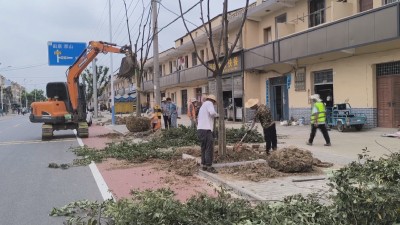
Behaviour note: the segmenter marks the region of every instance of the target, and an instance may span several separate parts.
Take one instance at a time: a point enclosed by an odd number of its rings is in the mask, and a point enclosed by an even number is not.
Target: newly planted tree
[[[151,19],[150,15],[154,9],[150,8],[145,18],[145,13],[146,9],[142,0],[143,8],[138,29],[138,33],[134,47],[134,50],[131,55],[126,57],[121,64],[120,71],[117,78],[126,79],[135,83],[137,92],[136,116],[139,117],[141,116],[140,94],[142,91],[140,85],[142,82],[145,74],[144,67],[148,59],[148,57],[153,40],[151,33],[152,28],[151,25]],[[131,47],[132,43],[129,28],[129,23],[127,13],[126,5],[124,0],[127,21],[128,33]],[[138,55],[140,55],[140,60],[137,59]]]
[[[243,27],[245,23],[247,15],[249,0],[246,0],[246,3],[242,17],[241,25],[237,31],[235,39],[233,43],[228,43],[228,32],[229,28],[228,11],[228,0],[223,0],[223,11],[221,15],[221,32],[214,34],[213,28],[211,24],[210,13],[210,0],[207,1],[207,19],[206,21],[203,15],[203,8],[202,1],[200,1],[201,17],[202,26],[207,36],[209,47],[211,51],[213,63],[210,64],[206,63],[200,55],[195,41],[193,36],[187,25],[182,8],[181,0],[179,0],[179,3],[182,21],[192,41],[197,57],[200,61],[212,74],[216,80],[216,84],[219,116],[218,127],[218,137],[219,155],[224,157],[227,153],[226,148],[226,139],[224,107],[223,106],[222,77],[223,72],[236,46],[238,41],[241,36]],[[218,43],[214,43],[214,38],[218,38]],[[212,64],[216,66],[211,66]],[[229,44],[231,44],[229,48]]]

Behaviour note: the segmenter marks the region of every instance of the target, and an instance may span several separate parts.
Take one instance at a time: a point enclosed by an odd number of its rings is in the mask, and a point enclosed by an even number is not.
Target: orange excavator
[[[131,50],[130,46],[125,46],[118,48],[116,44],[104,42],[97,42],[91,41],[88,46],[77,59],[68,69],[67,82],[52,82],[47,84],[46,88],[47,102],[35,102],[31,104],[32,112],[29,118],[32,123],[44,123],[42,126],[42,139],[52,139],[54,131],[63,130],[77,130],[77,135],[82,138],[88,137],[89,135],[88,125],[86,121],[86,111],[87,109],[85,93],[85,86],[79,83],[79,78],[84,69],[94,60],[99,53],[121,53],[131,57]],[[133,65],[128,66],[133,67]]]

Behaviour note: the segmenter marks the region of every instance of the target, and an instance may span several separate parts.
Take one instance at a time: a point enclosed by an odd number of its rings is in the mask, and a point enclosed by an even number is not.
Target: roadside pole
[[[157,4],[157,0],[152,0],[152,8],[153,8],[152,12],[153,20],[152,18],[153,26],[153,35],[154,33],[153,40],[153,54],[154,70],[153,68],[154,74],[154,90],[155,104],[154,111],[157,116],[159,121],[161,122],[161,98],[160,89],[159,68],[159,64],[158,33],[158,25]]]
[[[111,98],[112,118],[112,124],[115,125],[115,116],[114,99],[114,81],[113,60],[113,56],[112,58],[113,53],[110,52],[110,62],[111,80]],[[112,43],[112,31],[111,14],[111,0],[109,0],[109,25],[110,39],[110,43]]]
[[[93,88],[94,106],[94,113],[93,118],[97,118],[98,114],[98,106],[97,89],[97,69],[96,64],[97,58],[96,58],[92,61],[93,73]]]

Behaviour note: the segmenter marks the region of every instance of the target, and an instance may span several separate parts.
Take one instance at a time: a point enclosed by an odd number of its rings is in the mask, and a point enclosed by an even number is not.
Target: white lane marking
[[[104,200],[112,199],[115,201],[105,181],[97,167],[95,163],[92,161],[88,168],[90,168],[97,185],[99,189]],[[74,130],[74,135],[75,133],[78,142],[81,147],[85,146],[84,145],[82,139],[77,136],[77,132],[78,131]]]

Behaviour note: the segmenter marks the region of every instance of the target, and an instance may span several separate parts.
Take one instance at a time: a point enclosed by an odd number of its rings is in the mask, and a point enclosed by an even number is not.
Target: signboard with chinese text
[[[223,71],[223,74],[225,74],[240,71],[242,70],[241,53],[241,52],[233,54],[232,54],[225,67]],[[211,69],[215,70],[216,66],[215,63],[211,63],[207,64],[209,65]],[[210,71],[207,72],[210,74]],[[221,59],[222,61],[222,58]]]
[[[49,41],[48,44],[48,60],[49,66],[71,66],[85,49],[86,49],[87,44],[85,43],[69,42],[53,42]]]

